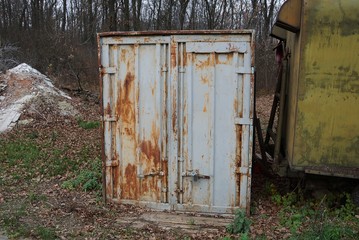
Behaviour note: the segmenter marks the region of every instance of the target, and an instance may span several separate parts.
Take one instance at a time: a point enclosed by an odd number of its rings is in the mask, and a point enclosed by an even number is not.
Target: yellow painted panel
[[[293,158],[291,162],[295,167],[320,166],[359,167],[359,26],[359,2],[355,0],[307,0],[304,5],[303,20],[301,29],[302,53],[299,77],[298,98]]]

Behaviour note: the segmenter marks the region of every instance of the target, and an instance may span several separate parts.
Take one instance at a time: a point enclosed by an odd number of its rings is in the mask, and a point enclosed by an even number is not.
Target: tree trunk
[[[121,23],[122,21],[123,30],[128,31],[130,31],[131,27],[130,20],[130,11],[129,0],[122,0],[122,15],[123,15],[122,19]]]
[[[109,31],[116,31],[117,29],[117,13],[116,4],[116,0],[108,0],[108,4],[109,18]]]
[[[67,0],[63,0],[63,12],[62,21],[61,30],[64,32],[66,28],[66,24],[67,10]]]
[[[179,19],[180,29],[183,30],[184,28],[184,24],[186,12],[187,7],[189,3],[189,0],[180,0],[180,8]]]

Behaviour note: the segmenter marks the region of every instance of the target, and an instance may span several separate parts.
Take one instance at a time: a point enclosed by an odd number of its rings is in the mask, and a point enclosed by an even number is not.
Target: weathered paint
[[[147,205],[154,208],[215,213],[232,213],[239,207],[249,212],[250,197],[253,107],[253,31],[247,31],[199,31],[197,32],[119,33],[107,33],[99,34],[99,42],[103,116],[105,177],[107,199],[120,202]]]
[[[290,53],[288,79],[287,113],[285,142],[288,160],[293,169],[304,170],[311,173],[359,178],[359,72],[359,14],[359,2],[355,0],[302,0],[302,8],[290,10],[300,13],[301,24],[299,33],[287,32],[287,48]]]

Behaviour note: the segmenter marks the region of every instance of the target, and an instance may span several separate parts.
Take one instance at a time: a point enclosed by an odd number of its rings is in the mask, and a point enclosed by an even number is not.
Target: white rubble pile
[[[49,78],[30,66],[24,63],[23,63],[9,70],[0,77],[0,133],[9,130],[15,126],[21,115],[26,104],[32,100],[40,96],[50,97],[55,96],[60,97],[66,100],[72,99],[65,93],[54,86]]]

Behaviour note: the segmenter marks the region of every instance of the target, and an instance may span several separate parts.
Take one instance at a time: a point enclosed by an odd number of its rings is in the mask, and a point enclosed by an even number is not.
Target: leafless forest
[[[26,62],[42,72],[57,80],[58,85],[78,90],[92,86],[96,87],[98,80],[96,33],[107,31],[177,30],[184,29],[198,30],[203,29],[256,29],[256,45],[257,87],[266,89],[273,88],[275,67],[272,48],[276,43],[269,37],[270,29],[279,7],[283,0],[0,0],[0,70],[5,70],[21,62]]]

